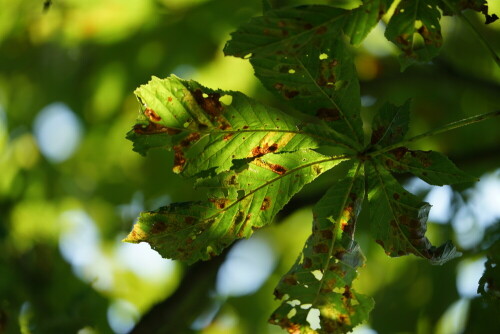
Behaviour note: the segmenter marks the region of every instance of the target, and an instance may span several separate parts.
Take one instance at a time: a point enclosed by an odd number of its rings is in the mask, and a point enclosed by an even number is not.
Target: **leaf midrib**
[[[316,296],[312,304],[316,305],[318,297],[319,297],[321,289],[326,279],[326,272],[330,264],[332,258],[332,254],[337,240],[337,235],[340,228],[340,220],[344,212],[344,209],[349,197],[349,195],[355,182],[361,168],[364,162],[359,161],[358,165],[348,189],[345,194],[339,215],[335,221],[335,225],[333,231],[333,237],[328,253],[328,258],[323,268],[322,272],[323,276],[319,284],[316,294]]]

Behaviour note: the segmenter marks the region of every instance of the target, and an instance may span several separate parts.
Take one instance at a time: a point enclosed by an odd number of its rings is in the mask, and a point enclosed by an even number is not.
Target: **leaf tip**
[[[122,242],[133,243],[139,243],[143,241],[145,241],[146,233],[143,229],[136,224],[133,228],[131,232],[127,235],[127,237],[122,240]]]

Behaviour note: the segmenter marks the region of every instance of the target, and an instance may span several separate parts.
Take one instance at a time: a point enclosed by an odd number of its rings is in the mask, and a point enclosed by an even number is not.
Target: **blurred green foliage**
[[[0,0],[0,333],[122,333],[140,318],[152,305],[172,295],[187,269],[184,265],[165,260],[154,265],[164,268],[149,275],[136,269],[142,260],[119,242],[130,229],[139,210],[152,209],[171,201],[191,200],[200,195],[171,172],[171,153],[153,152],[144,158],[132,151],[131,143],[123,138],[137,115],[138,105],[131,92],[154,75],[164,78],[172,72],[186,79],[193,79],[213,88],[240,90],[262,101],[280,106],[253,76],[251,67],[245,60],[222,57],[222,48],[231,31],[261,11],[261,0],[238,2],[229,0],[54,0],[48,10],[43,10],[44,1]],[[413,66],[401,73],[393,46],[383,37],[383,27],[377,27],[355,53],[365,107],[362,115],[368,121],[374,112],[385,101],[399,104],[412,96],[413,127],[411,135],[469,116],[500,109],[500,71],[469,28],[454,18],[444,17],[444,45],[440,55],[431,63]],[[411,257],[390,259],[368,237],[368,213],[364,213],[356,233],[367,258],[367,266],[361,270],[358,290],[374,296],[377,304],[368,325],[379,333],[423,333],[452,334],[467,326],[467,333],[487,333],[500,327],[491,316],[483,321],[482,315],[491,312],[481,297],[474,297],[468,306],[471,316],[467,325],[467,308],[461,307],[461,313],[455,312],[455,318],[448,316],[460,297],[455,286],[460,262],[483,258],[488,250],[477,246],[481,243],[462,245],[465,256],[442,267],[432,267]],[[282,333],[265,321],[277,305],[270,296],[279,278],[293,263],[309,233],[311,215],[309,207],[337,175],[325,175],[319,182],[306,188],[291,202],[275,225],[260,232],[271,239],[279,262],[266,282],[255,294],[225,300],[213,322],[200,331],[204,333]],[[415,144],[415,149],[434,149],[450,156],[458,166],[477,177],[500,168],[499,121],[493,120],[430,138]],[[83,137],[69,159],[57,163],[46,156],[35,133],[35,120],[44,107],[56,102],[67,104],[81,124]],[[464,12],[498,51],[500,50],[500,21],[486,26],[479,14]],[[453,213],[470,206],[478,188],[454,187]],[[430,239],[437,244],[449,238],[457,239],[457,229],[452,224],[430,225]],[[500,13],[500,3],[490,0],[490,12]],[[68,249],[80,249],[79,261]],[[208,296],[210,288],[192,291]],[[456,319],[456,314],[463,314],[464,320],[460,323]],[[472,226],[478,226],[477,217],[472,215]],[[463,233],[481,233],[471,228]]]

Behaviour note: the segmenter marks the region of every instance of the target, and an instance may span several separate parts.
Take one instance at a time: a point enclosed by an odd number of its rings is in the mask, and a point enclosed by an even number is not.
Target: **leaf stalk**
[[[369,156],[373,157],[396,148],[405,146],[418,140],[445,132],[461,127],[479,122],[499,116],[500,116],[500,110],[492,112],[478,115],[468,118],[453,122],[445,125],[423,133],[419,135],[412,137],[401,142],[385,147],[381,149],[368,154]]]

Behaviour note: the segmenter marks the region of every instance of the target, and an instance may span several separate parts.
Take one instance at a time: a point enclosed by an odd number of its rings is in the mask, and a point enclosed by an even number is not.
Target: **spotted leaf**
[[[218,173],[229,170],[235,160],[256,158],[268,154],[310,148],[317,148],[320,144],[338,146],[348,148],[348,138],[330,136],[331,129],[325,124],[308,124],[304,121],[286,114],[277,109],[263,105],[239,92],[212,90],[202,86],[193,81],[185,81],[172,76],[166,79],[153,78],[148,84],[139,87],[135,93],[142,105],[141,114],[128,136],[134,143],[135,150],[144,154],[151,148],[162,147],[174,151],[174,171],[188,177],[204,172],[213,172]]]
[[[248,237],[257,229],[269,223],[284,205],[306,184],[312,181],[321,174],[340,163],[342,158],[328,157],[310,150],[301,150],[291,153],[271,154],[242,163],[239,167],[210,178],[199,180],[196,186],[208,189],[207,200],[199,202],[176,203],[151,212],[143,212],[132,231],[124,241],[136,243],[145,241],[163,257],[182,260],[191,263],[199,260],[206,260],[218,254],[226,247],[239,238]]]
[[[428,214],[431,207],[428,203],[422,202],[413,195],[405,190],[384,167],[375,161],[370,161],[367,165],[367,174],[368,196],[370,212],[370,224],[372,236],[384,249],[388,255],[394,257],[412,254],[427,259],[433,264],[442,264],[460,255],[450,241],[439,247],[434,247],[426,236]]]
[[[441,16],[436,4],[438,0],[402,0],[397,7],[387,26],[385,34],[388,40],[392,41],[402,52],[400,58],[400,62],[403,69],[418,61],[424,62],[429,61],[438,54],[442,45],[442,38],[439,20]]]
[[[365,319],[373,306],[373,300],[352,288],[352,283],[357,275],[356,271],[365,261],[358,244],[352,239],[356,220],[361,208],[364,196],[364,178],[363,165],[358,163],[350,171],[347,177],[340,181],[326,193],[324,197],[316,204],[313,210],[314,217],[312,234],[307,241],[303,251],[292,268],[281,280],[275,290],[275,296],[283,302],[271,317],[271,322],[280,326],[292,333],[310,333],[327,334],[346,333]]]

